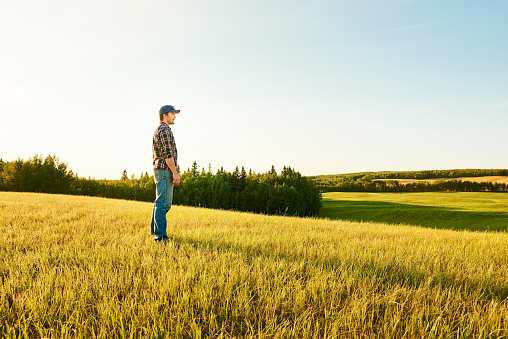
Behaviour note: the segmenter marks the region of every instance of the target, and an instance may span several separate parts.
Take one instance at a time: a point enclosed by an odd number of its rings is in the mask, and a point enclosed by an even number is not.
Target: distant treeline
[[[476,182],[457,180],[452,180],[446,181],[442,180],[431,183],[429,182],[421,182],[404,184],[400,184],[397,180],[392,181],[355,181],[345,182],[332,187],[319,187],[321,192],[408,192],[433,192],[442,191],[465,192],[508,192],[508,186],[504,183],[480,182]]]
[[[181,184],[175,187],[174,204],[270,214],[308,216],[316,216],[321,206],[321,196],[313,181],[289,167],[285,167],[278,175],[273,167],[270,172],[261,174],[247,173],[243,167],[231,173],[221,169],[214,175],[210,169],[199,171],[195,161],[192,167],[181,174]],[[5,163],[0,158],[0,190],[7,191],[32,192],[82,195],[152,202],[155,197],[155,186],[152,175],[142,174],[137,178],[133,175],[129,178],[125,170],[120,180],[99,180],[79,177],[67,168],[67,164],[63,163],[55,156],[44,157],[36,155],[27,160],[20,159]]]
[[[216,174],[212,174],[211,170],[198,172],[195,161],[192,168],[181,175],[182,183],[175,187],[175,203],[183,205],[236,210],[270,214],[306,216],[316,216],[321,206],[321,195],[311,180],[297,172],[290,167],[284,167],[281,173],[277,174],[273,166],[268,173],[258,174],[251,172],[247,173],[242,166],[241,170],[237,167],[233,173],[226,172],[221,168]]]
[[[390,172],[373,172],[367,175],[363,178],[368,179],[416,179],[421,180],[425,179],[448,178],[471,177],[494,176],[508,176],[508,169],[453,169],[451,170],[433,170]]]
[[[365,172],[335,175],[323,175],[308,177],[314,181],[320,192],[342,191],[347,192],[419,192],[442,191],[483,192],[508,192],[508,186],[504,183],[480,182],[475,182],[459,180],[439,180],[435,182],[420,182],[404,184],[400,184],[396,179],[414,179],[418,180],[435,179],[445,179],[465,177],[500,176],[508,176],[508,169],[456,169],[452,170],[436,170],[397,172]],[[388,181],[382,181],[378,179],[395,179]]]

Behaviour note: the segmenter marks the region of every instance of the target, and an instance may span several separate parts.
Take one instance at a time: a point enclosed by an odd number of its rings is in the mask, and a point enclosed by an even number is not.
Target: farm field
[[[381,181],[397,181],[401,184],[424,182],[434,183],[438,181],[450,181],[455,180],[475,182],[487,182],[498,183],[502,184],[503,183],[508,184],[508,176],[485,176],[481,177],[468,177],[448,178],[426,179],[374,179]]]
[[[464,229],[475,231],[508,231],[508,194],[500,193],[476,192],[436,192],[414,193],[368,193],[330,192],[323,194],[323,206],[320,212],[320,216],[332,219],[340,219],[358,221],[383,222],[395,224],[410,224],[433,228]]]
[[[368,222],[270,216],[177,206],[169,212],[169,232],[175,242],[166,246],[154,243],[148,233],[152,203],[75,196],[0,192],[0,337],[33,338],[231,338],[497,338],[508,337],[508,232],[473,232]],[[493,207],[486,203],[462,207],[468,213],[502,213],[503,206]],[[450,195],[444,209],[459,209],[461,196]],[[426,206],[430,198],[422,196],[410,204]],[[413,198],[407,196],[395,203],[411,202]]]

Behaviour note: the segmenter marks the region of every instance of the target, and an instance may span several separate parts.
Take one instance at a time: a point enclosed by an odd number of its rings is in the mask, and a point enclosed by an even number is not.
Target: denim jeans
[[[173,175],[171,171],[160,169],[154,169],[154,179],[156,186],[156,197],[153,208],[151,222],[151,234],[154,235],[155,241],[168,241],[167,231],[166,233],[167,224],[166,213],[171,209],[173,193]]]

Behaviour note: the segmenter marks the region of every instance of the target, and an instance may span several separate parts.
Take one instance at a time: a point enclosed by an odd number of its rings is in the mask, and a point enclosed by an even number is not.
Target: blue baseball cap
[[[160,108],[159,115],[161,115],[169,112],[178,113],[181,111],[176,109],[175,108],[175,107],[171,105],[165,105]]]

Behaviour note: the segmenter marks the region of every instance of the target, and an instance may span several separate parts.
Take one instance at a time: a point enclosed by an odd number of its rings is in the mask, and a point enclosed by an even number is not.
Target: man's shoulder
[[[165,130],[167,131],[171,131],[171,128],[166,124],[162,122],[157,126],[156,132],[157,131],[161,131]]]
[[[171,129],[168,125],[164,123],[160,123],[157,128],[156,130],[156,134],[165,134],[172,135],[172,133]]]

